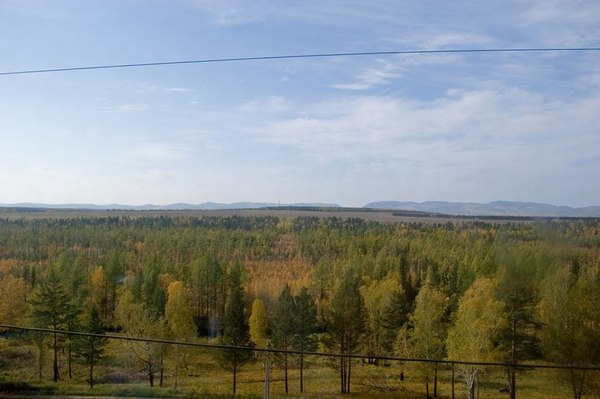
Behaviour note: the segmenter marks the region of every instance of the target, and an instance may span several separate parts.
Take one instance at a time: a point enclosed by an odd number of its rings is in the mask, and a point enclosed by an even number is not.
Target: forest
[[[253,216],[159,215],[141,212],[124,215],[61,217],[0,217],[0,392],[18,390],[81,394],[136,394],[140,396],[221,397],[262,395],[266,347],[272,349],[272,396],[311,397],[450,397],[448,361],[452,361],[452,375],[458,397],[600,397],[600,219],[576,219],[493,221],[464,220],[379,222],[356,217],[277,217],[267,212]],[[139,341],[119,341],[102,335],[147,338],[220,345],[220,350]],[[17,330],[11,326],[94,333],[82,336]],[[521,365],[567,366],[573,368],[538,370]],[[397,362],[390,358],[423,360],[419,362]],[[349,356],[318,357],[314,352]]]

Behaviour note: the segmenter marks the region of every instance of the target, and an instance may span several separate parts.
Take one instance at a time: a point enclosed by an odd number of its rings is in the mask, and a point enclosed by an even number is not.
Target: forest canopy
[[[531,359],[576,366],[599,365],[600,353],[596,344],[600,338],[600,220],[594,219],[486,223],[479,221],[448,221],[441,223],[382,223],[358,218],[249,216],[209,217],[151,215],[62,218],[0,218],[0,324],[70,328],[85,325],[119,333],[190,340],[196,337],[220,338],[220,342],[232,342],[265,347],[267,342],[287,348],[330,350],[345,354],[356,353],[474,361],[523,362]],[[131,349],[148,367],[151,383],[164,353],[158,345]],[[232,352],[220,360],[226,369],[236,370],[250,359]],[[341,358],[341,392],[350,392],[350,360]],[[437,371],[427,366],[420,371],[425,385],[436,384]],[[586,386],[585,373],[576,373],[569,379],[580,393]],[[462,369],[469,392],[480,369]],[[41,309],[50,297],[58,303],[54,309]],[[55,350],[67,344],[54,337],[50,346]],[[177,353],[177,368],[185,359],[185,353]],[[58,362],[54,362],[54,379],[59,378]],[[304,314],[302,323],[292,315]],[[344,304],[353,304],[347,315]],[[55,327],[48,320],[61,321]]]

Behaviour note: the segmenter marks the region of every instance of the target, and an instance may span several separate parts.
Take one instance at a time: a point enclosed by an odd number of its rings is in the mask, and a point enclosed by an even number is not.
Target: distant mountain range
[[[543,217],[600,217],[600,206],[595,206],[576,208],[565,206],[556,206],[548,204],[528,202],[496,201],[485,204],[481,203],[466,203],[435,201],[420,202],[383,201],[366,204],[363,209],[390,210],[402,210],[462,216],[520,216]],[[340,205],[325,203],[288,203],[284,204],[276,203],[251,202],[221,203],[206,202],[201,204],[178,203],[165,205],[155,205],[151,204],[139,205],[110,204],[106,205],[88,204],[48,204],[34,203],[0,204],[0,207],[11,208],[50,209],[120,210],[225,210],[271,208],[336,208],[343,209]]]
[[[252,209],[282,207],[315,208],[336,208],[341,207],[336,204],[314,203],[295,203],[287,204],[273,203],[251,202],[221,203],[206,202],[199,204],[179,203],[164,205],[156,205],[152,204],[138,205],[110,204],[103,205],[93,204],[55,204],[33,203],[0,204],[0,207],[13,208],[46,209],[71,209],[94,210],[134,210],[138,211],[149,210],[223,210],[246,209]]]
[[[496,201],[485,204],[481,203],[466,203],[435,201],[421,202],[422,203],[414,202],[384,201],[382,202],[373,202],[364,206],[365,208],[395,210],[406,210],[454,215],[467,216],[522,216],[545,217],[600,217],[600,206],[594,206],[578,208],[574,208],[566,206],[556,206],[548,204],[528,202]]]

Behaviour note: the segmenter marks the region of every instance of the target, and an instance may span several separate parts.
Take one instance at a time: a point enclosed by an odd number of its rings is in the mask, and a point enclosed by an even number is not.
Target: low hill
[[[373,202],[363,206],[366,208],[392,210],[404,210],[437,213],[450,215],[469,216],[520,216],[543,217],[600,217],[600,206],[596,206],[576,208],[539,203],[527,202],[503,201],[496,201],[485,204],[483,203],[467,203],[436,201],[418,202],[385,201]]]

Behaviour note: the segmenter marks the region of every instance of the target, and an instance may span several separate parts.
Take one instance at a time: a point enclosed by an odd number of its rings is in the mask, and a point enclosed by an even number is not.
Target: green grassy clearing
[[[127,343],[111,341],[106,356],[95,369],[95,387],[90,389],[88,383],[88,367],[77,363],[72,364],[72,378],[68,377],[66,352],[60,354],[61,380],[56,383],[52,382],[52,358],[50,350],[46,353],[42,380],[37,377],[37,348],[30,343],[18,340],[3,341],[0,348],[0,391],[17,391],[35,394],[57,394],[72,395],[203,398],[216,397],[231,397],[232,375],[221,368],[208,349],[189,348],[186,352],[186,362],[180,367],[175,390],[174,359],[168,351],[165,358],[163,386],[159,387],[159,374],[155,375],[155,387],[150,387],[144,370]],[[273,359],[271,378],[271,397],[276,398],[401,398],[405,399],[425,397],[425,384],[411,363],[392,363],[378,366],[356,362],[352,371],[352,394],[340,395],[338,373],[331,359],[309,356],[306,360],[304,394],[299,393],[299,371],[292,362],[289,372],[289,393],[285,395],[284,374],[277,360]],[[572,397],[566,372],[541,369],[518,374],[517,380],[518,397],[535,399]],[[264,390],[264,364],[261,355],[240,369],[238,376],[237,395],[245,398],[262,397]],[[504,370],[490,369],[480,376],[479,393],[481,398],[498,398],[509,397],[500,390],[507,385]],[[440,367],[438,375],[438,398],[450,398],[452,390],[451,371],[449,367]],[[592,385],[585,398],[600,398],[600,373],[596,372],[587,376]],[[464,384],[457,372],[455,378],[455,394],[457,398],[467,397]],[[430,384],[430,396],[434,385]],[[399,379],[402,372],[405,380]]]

